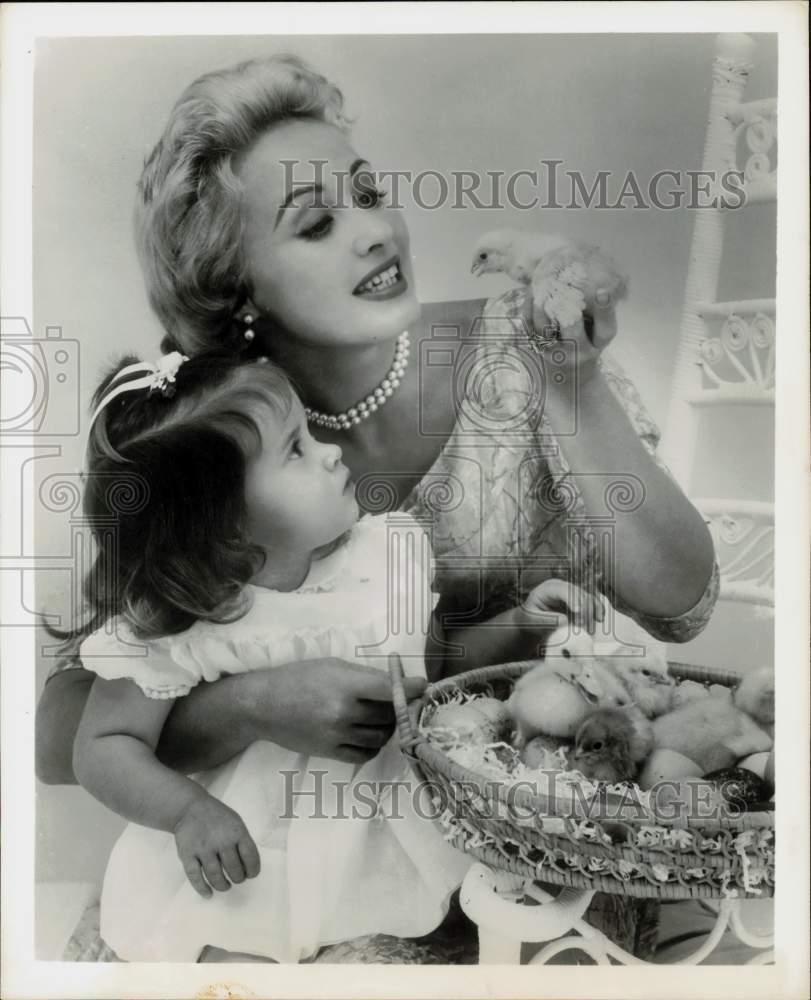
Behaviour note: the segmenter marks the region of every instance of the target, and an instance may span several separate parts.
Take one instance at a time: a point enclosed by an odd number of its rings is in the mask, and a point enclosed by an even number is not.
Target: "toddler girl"
[[[375,932],[415,938],[438,926],[470,860],[446,844],[432,822],[430,798],[420,794],[394,737],[363,766],[300,754],[260,740],[230,762],[190,779],[160,764],[154,751],[171,705],[202,680],[328,656],[387,670],[389,653],[399,654],[406,675],[425,676],[424,648],[435,599],[431,594],[431,558],[426,531],[405,514],[358,518],[358,507],[340,448],[312,438],[302,405],[279,368],[260,360],[247,363],[214,353],[190,360],[173,353],[154,365],[131,362],[104,381],[97,394],[88,447],[85,510],[98,544],[98,555],[84,587],[91,616],[80,633],[82,663],[98,673],[77,736],[73,763],[79,781],[102,802],[131,821],[112,852],[102,894],[101,935],[123,960],[195,961],[214,948],[285,962],[310,958],[324,945]],[[533,592],[524,606],[498,617],[501,628],[461,630],[451,637],[469,652],[460,669],[516,652],[516,634],[533,642],[558,624],[569,607],[561,581],[549,581]]]

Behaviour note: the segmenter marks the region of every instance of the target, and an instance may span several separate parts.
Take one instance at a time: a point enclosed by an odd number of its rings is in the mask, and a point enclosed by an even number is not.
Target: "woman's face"
[[[400,212],[378,197],[367,176],[371,166],[358,155],[338,128],[321,122],[296,120],[276,125],[257,140],[234,167],[244,187],[243,213],[244,221],[243,249],[252,304],[297,340],[320,345],[364,345],[391,339],[413,324],[419,313],[410,260],[408,231]]]

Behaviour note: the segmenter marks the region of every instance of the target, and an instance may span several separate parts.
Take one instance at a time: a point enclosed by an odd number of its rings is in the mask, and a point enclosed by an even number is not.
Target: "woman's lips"
[[[357,291],[353,293],[356,297],[367,299],[380,301],[390,299],[403,294],[408,289],[408,283],[404,276],[399,272],[396,281],[386,287],[376,291]]]
[[[378,300],[385,300],[402,294],[407,288],[408,284],[400,269],[398,256],[394,256],[369,273],[354,289],[353,295],[360,297]]]

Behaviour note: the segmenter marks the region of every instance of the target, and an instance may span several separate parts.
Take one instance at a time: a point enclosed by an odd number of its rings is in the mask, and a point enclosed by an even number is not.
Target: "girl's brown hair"
[[[144,639],[181,632],[198,620],[229,621],[244,612],[244,586],[262,564],[264,553],[245,538],[246,510],[244,495],[246,463],[262,444],[257,419],[260,408],[270,408],[283,422],[296,395],[282,370],[267,362],[240,362],[231,355],[213,351],[187,361],[178,368],[172,394],[138,388],[121,394],[102,409],[91,429],[87,451],[84,511],[97,543],[97,555],[84,583],[85,621],[75,632],[63,635],[70,649],[110,618],[121,616],[137,636]],[[138,359],[125,358],[104,378],[93,399],[94,409],[106,394],[111,381],[122,367]]]

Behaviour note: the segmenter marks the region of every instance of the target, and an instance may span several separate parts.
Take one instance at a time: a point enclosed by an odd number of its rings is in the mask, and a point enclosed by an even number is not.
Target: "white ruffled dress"
[[[130,961],[196,961],[204,945],[263,955],[280,962],[298,962],[314,955],[321,946],[375,933],[417,938],[435,928],[445,915],[450,894],[460,883],[471,860],[447,844],[430,818],[435,808],[402,757],[396,734],[374,759],[361,766],[295,753],[271,742],[256,742],[227,764],[193,777],[240,815],[257,843],[262,861],[260,876],[203,900],[185,880],[172,835],[130,824],[113,849],[105,877],[101,907],[101,935],[120,958]],[[200,622],[179,635],[140,644],[122,625],[92,634],[82,646],[82,664],[107,678],[130,677],[151,697],[181,697],[201,680],[214,681],[219,676],[329,656],[388,670],[387,653],[398,652],[406,674],[425,676],[424,644],[433,605],[431,555],[427,534],[408,513],[362,518],[343,546],[314,565],[304,584],[292,593],[249,587],[252,607],[240,621],[218,625]]]

